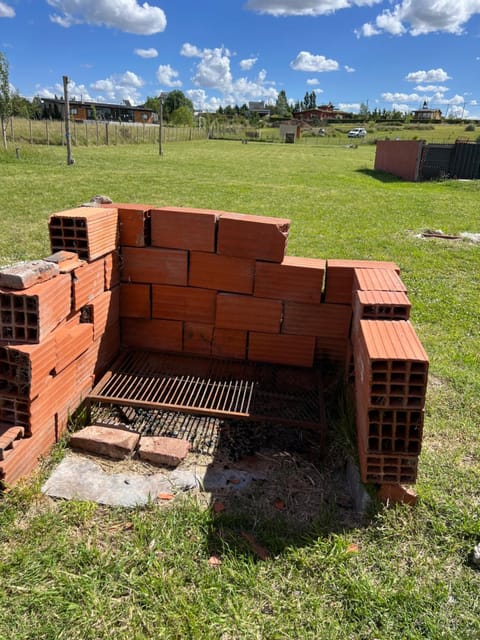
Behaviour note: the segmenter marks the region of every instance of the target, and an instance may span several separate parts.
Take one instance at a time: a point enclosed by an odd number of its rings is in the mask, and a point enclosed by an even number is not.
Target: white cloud
[[[306,51],[300,51],[294,61],[290,62],[290,67],[294,70],[298,71],[317,72],[325,72],[338,70],[339,66],[338,62],[332,59],[328,59],[322,55],[315,55]]]
[[[365,5],[370,6],[377,4],[383,0],[278,0],[248,0],[245,8],[264,14],[269,14],[275,16],[317,16],[331,14],[338,10],[356,6],[361,6]]]
[[[115,74],[105,79],[98,80],[89,86],[100,94],[94,99],[99,101],[117,103],[127,100],[134,104],[138,104],[141,99],[140,88],[144,86],[145,82],[136,73],[127,70],[124,74]]]
[[[0,18],[11,18],[15,17],[16,14],[14,9],[5,3],[4,2],[0,2]]]
[[[409,113],[410,109],[408,105],[407,104],[403,104],[393,103],[392,106],[392,110],[405,114]]]
[[[451,98],[447,98],[441,94],[436,94],[432,99],[432,101],[439,104],[448,105],[465,105],[465,97],[457,94]]]
[[[453,6],[451,0],[408,0],[402,0],[390,9],[386,9],[376,17],[374,24],[363,25],[361,29],[356,31],[357,35],[369,36],[384,32],[394,35],[402,35],[408,32],[413,36],[436,32],[444,32],[458,35],[463,33],[465,24],[474,16],[480,13],[480,0],[457,0]]]
[[[319,84],[319,80],[316,78],[309,78],[311,79],[307,79],[306,84],[312,86],[316,86]]]
[[[347,73],[353,73],[355,72],[355,68],[351,67],[348,65],[344,65],[344,68]]]
[[[409,82],[421,83],[424,82],[444,82],[452,78],[441,68],[431,69],[427,71],[423,70],[408,73],[405,79]]]
[[[182,86],[182,82],[176,79],[179,75],[178,71],[174,70],[170,65],[159,65],[156,74],[157,79],[160,84],[167,87],[178,87]]]
[[[444,93],[449,90],[447,87],[436,85],[418,85],[414,87],[416,91],[431,93],[432,92]]]
[[[257,60],[257,58],[247,58],[249,59],[244,59],[240,61],[239,65],[242,70],[249,70],[256,64]]]
[[[390,103],[401,102],[419,102],[424,100],[426,98],[414,93],[410,94],[399,92],[391,93],[393,92],[386,92],[381,94],[382,99],[386,102],[392,102]]]
[[[147,1],[141,5],[135,0],[47,0],[49,5],[61,13],[50,16],[51,21],[63,27],[69,27],[75,24],[85,23],[115,28],[125,32],[144,35],[149,35],[164,31],[166,27],[166,17],[164,12],[161,8],[149,5]]]
[[[357,113],[360,111],[360,103],[341,103],[337,106],[339,110],[348,112]]]
[[[370,37],[381,34],[380,30],[376,29],[371,23],[366,23],[359,29],[355,29],[354,31],[358,38],[362,37]]]
[[[220,106],[222,106],[222,101],[217,97],[208,97],[206,93],[203,89],[196,89],[192,90],[188,90],[184,93],[192,102],[195,110],[198,111],[209,112],[213,112],[217,111]]]
[[[199,89],[191,94],[195,96],[195,101],[191,98],[198,109],[206,109],[205,105],[213,105],[212,99],[206,97],[205,90],[218,91],[221,95],[218,105],[230,105],[241,104],[255,100],[275,101],[278,95],[273,83],[267,80],[267,74],[265,70],[260,70],[255,79],[251,80],[244,77],[234,79],[231,69],[231,60],[232,54],[230,50],[224,47],[200,49],[196,46],[186,42],[181,49],[181,54],[187,57],[199,58],[193,69],[192,83]]]
[[[137,49],[134,49],[134,53],[140,57],[147,59],[150,58],[154,58],[158,57],[158,53],[157,49],[153,48],[143,49],[139,48],[135,48]]]

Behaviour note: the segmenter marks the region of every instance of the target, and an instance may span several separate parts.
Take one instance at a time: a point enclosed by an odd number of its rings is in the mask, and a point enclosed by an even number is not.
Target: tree
[[[291,109],[289,105],[285,90],[281,90],[278,95],[275,106],[275,114],[279,116],[287,118],[291,116]]]
[[[193,124],[193,115],[192,111],[185,106],[183,106],[178,108],[170,114],[170,122],[175,125],[186,125],[191,127]]]
[[[9,66],[6,58],[0,51],[0,124],[2,132],[3,145],[6,150],[7,148],[7,128],[9,120],[12,114],[12,100],[10,92],[9,75]]]
[[[178,90],[175,90],[168,93],[164,100],[164,106],[163,110],[164,116],[167,121],[170,120],[170,115],[175,111],[181,107],[185,107],[190,111],[193,117],[194,110],[192,101],[186,97],[182,91]]]

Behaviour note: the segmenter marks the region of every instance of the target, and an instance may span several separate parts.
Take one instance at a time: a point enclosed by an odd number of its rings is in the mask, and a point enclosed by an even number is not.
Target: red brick
[[[69,273],[75,268],[82,265],[84,261],[79,258],[77,252],[66,251],[62,250],[55,253],[45,258],[45,261],[54,263],[58,268],[60,273]]]
[[[21,290],[26,289],[38,283],[46,281],[59,274],[59,269],[57,265],[52,262],[44,260],[36,260],[34,261],[17,263],[13,265],[0,268],[0,287]]]
[[[68,366],[90,347],[93,341],[93,325],[85,323],[79,324],[74,324],[70,323],[65,326],[60,328],[55,331],[55,338],[57,354],[55,369],[56,374],[59,373]]]
[[[52,332],[41,343],[32,345],[15,345],[0,347],[0,393],[4,393],[25,399],[33,400],[40,392],[47,381],[50,374],[54,369],[56,364],[56,347]]]
[[[5,486],[11,487],[18,483],[18,481],[30,475],[37,466],[41,457],[47,455],[55,442],[55,433],[54,429],[46,429],[33,437],[21,440],[13,451],[9,451],[4,461],[0,462],[0,479]]]
[[[258,298],[251,296],[246,296],[222,293],[217,296],[217,308],[215,326],[219,328],[230,329],[247,330],[270,333],[279,333],[282,314],[282,302],[275,300]]]
[[[4,460],[6,455],[8,455],[8,451],[14,450],[16,444],[19,440],[23,438],[25,431],[24,427],[20,427],[4,425],[0,425],[0,461]]]
[[[381,501],[391,505],[400,503],[410,505],[412,506],[417,504],[418,498],[417,494],[412,488],[403,486],[399,484],[381,484],[377,494],[378,497]]]
[[[18,398],[13,396],[0,395],[0,424],[12,426],[23,426],[28,434],[30,426],[30,410],[31,402],[27,399]]]
[[[173,467],[178,466],[186,457],[191,448],[191,444],[187,440],[168,437],[154,436],[145,436],[140,439],[138,454],[141,459],[147,461],[155,465],[163,465]]]
[[[183,286],[187,285],[188,255],[186,251],[148,247],[140,248],[124,247],[122,251],[122,265],[121,276],[123,282],[176,285]]]
[[[251,332],[249,336],[248,355],[249,360],[303,367],[310,367],[313,365],[315,345],[315,338],[312,336],[299,336],[259,333]]]
[[[359,343],[366,351],[370,360],[390,361],[395,360],[409,362],[417,362],[423,365],[422,371],[428,367],[428,357],[410,321],[387,322],[380,320],[360,320],[360,328]]]
[[[340,305],[323,303],[319,304],[307,304],[287,301],[284,306],[284,317],[282,327],[282,333],[297,335],[305,335],[316,336],[328,339],[334,338],[339,338],[347,340],[349,333],[351,317],[351,308],[345,305]]]
[[[218,328],[216,327],[213,334],[212,355],[223,358],[245,359],[246,357],[247,332],[239,330]]]
[[[202,287],[208,289],[214,289],[219,291],[252,294],[253,290],[253,286],[255,267],[255,261],[234,257],[217,255],[212,253],[198,252],[192,251],[190,254],[189,277],[189,285],[195,287]]]
[[[182,249],[196,251],[215,252],[215,241],[217,220],[220,212],[216,211],[192,208],[172,207],[164,207],[151,210],[151,242],[153,246],[176,249]]]
[[[399,276],[394,270],[379,268],[362,268],[358,269],[354,269],[354,279],[353,290],[372,291],[399,292],[406,293],[406,288]]]
[[[183,329],[182,322],[170,320],[150,320],[131,318],[125,318],[121,320],[121,343],[123,346],[149,350],[182,352],[183,343]]]
[[[94,334],[93,339],[96,340],[103,334],[108,326],[119,322],[120,308],[120,285],[102,293],[92,300],[90,304],[82,308],[82,314],[86,313],[89,321],[93,322]]]
[[[120,322],[107,326],[104,334],[94,342],[88,353],[91,353],[92,363],[94,367],[93,372],[96,378],[104,373],[109,365],[118,355],[120,348]],[[93,356],[91,352],[95,353]]]
[[[366,454],[362,440],[357,438],[361,480],[365,483],[390,484],[415,484],[418,470],[418,458],[413,456],[389,455],[370,455]]]
[[[105,284],[104,286],[105,290],[112,289],[120,283],[120,255],[118,250],[105,255]]]
[[[69,315],[71,308],[71,292],[70,275],[60,275],[52,279],[35,285],[27,290],[20,292],[8,289],[0,289],[0,340],[31,344],[40,342],[58,325]]]
[[[73,310],[78,311],[85,305],[91,303],[93,299],[103,293],[105,285],[105,267],[103,259],[99,259],[76,269],[72,272],[73,280],[73,286],[72,290],[73,296]]]
[[[292,257],[286,256],[281,264],[257,261],[256,266],[254,294],[258,297],[271,298],[308,303],[320,303],[321,299],[325,269],[326,260]]]
[[[72,434],[69,443],[72,448],[78,449],[92,453],[103,455],[115,459],[123,459],[131,456],[137,445],[140,439],[139,434],[120,429],[92,425],[84,428]]]
[[[183,342],[183,348],[185,352],[189,353],[209,355],[211,354],[214,325],[208,324],[186,322],[184,323]]]
[[[148,284],[122,284],[120,288],[120,317],[145,318],[149,319],[151,316],[151,286]]]
[[[358,321],[361,319],[380,319],[403,320],[408,320],[410,315],[411,304],[407,296],[404,292],[390,291],[355,291],[353,297],[353,308],[354,318]]]
[[[119,242],[121,246],[143,247],[149,245],[150,233],[150,210],[154,207],[150,205],[122,203],[113,203],[109,205],[101,205],[104,207],[116,208],[118,210],[119,222]]]
[[[222,213],[218,225],[217,253],[222,255],[235,256],[243,258],[281,263],[284,258],[290,224],[290,220],[286,219],[231,213]]]
[[[206,323],[213,323],[215,316],[216,291],[186,287],[176,287],[172,286],[152,285],[152,318],[170,319]]]
[[[117,246],[118,224],[118,212],[115,208],[79,207],[73,209],[52,214],[49,218],[49,229],[52,253],[63,250],[77,252],[80,258],[92,261],[115,250]]]
[[[327,259],[327,265],[325,283],[325,302],[340,304],[351,304],[352,300],[354,269],[369,268],[377,268],[393,270],[400,275],[400,269],[395,263],[389,262],[361,260]]]

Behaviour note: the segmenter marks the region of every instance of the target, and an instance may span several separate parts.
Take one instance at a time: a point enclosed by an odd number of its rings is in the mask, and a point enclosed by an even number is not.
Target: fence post
[[[106,145],[109,146],[109,124],[108,120],[105,124],[105,129]]]

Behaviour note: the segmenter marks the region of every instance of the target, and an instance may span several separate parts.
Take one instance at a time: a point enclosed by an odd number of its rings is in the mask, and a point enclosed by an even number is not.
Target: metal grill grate
[[[122,355],[93,390],[87,399],[89,403],[130,406],[211,416],[229,419],[246,419],[256,421],[267,421],[312,429],[323,430],[325,423],[321,390],[317,371],[277,366],[148,352],[130,351]]]

